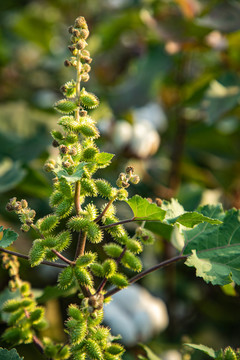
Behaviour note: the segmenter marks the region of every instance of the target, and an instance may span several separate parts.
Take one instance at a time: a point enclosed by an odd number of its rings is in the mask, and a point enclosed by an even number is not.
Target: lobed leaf
[[[5,248],[6,248],[11,245],[11,244],[17,240],[18,236],[19,235],[12,230],[8,229],[3,229],[3,226],[0,226],[0,247]]]
[[[185,263],[187,266],[194,266],[197,271],[197,275],[203,278],[206,282],[210,282],[214,285],[224,285],[233,281],[240,285],[240,211],[235,209],[227,211],[224,218],[222,209],[218,206],[208,206],[202,208],[203,215],[208,215],[209,213],[213,216],[220,218],[223,222],[221,225],[214,225],[206,223],[198,225],[193,230],[183,231],[185,239],[185,246],[183,251],[183,255],[190,255]]]

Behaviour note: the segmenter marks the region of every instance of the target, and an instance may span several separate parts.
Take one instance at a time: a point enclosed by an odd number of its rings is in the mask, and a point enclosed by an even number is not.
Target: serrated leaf
[[[151,203],[148,202],[148,200],[138,195],[133,196],[133,197],[126,201],[131,208],[133,212],[134,216],[135,219],[140,220],[146,220],[150,221],[155,220],[161,221],[165,218],[166,211],[159,207],[155,204]]]
[[[213,219],[203,215],[203,214],[196,212],[187,212],[175,218],[167,220],[169,224],[173,224],[178,223],[184,226],[192,228],[193,227],[203,222],[207,222],[211,224],[219,224],[223,223],[221,221],[217,219]]]
[[[8,229],[3,229],[3,226],[0,226],[0,247],[5,248],[6,248],[11,245],[11,244],[17,240],[18,236],[19,235],[12,230]]]
[[[6,350],[8,349],[0,348],[0,359],[3,360],[23,360],[24,358],[19,356],[19,355],[16,350],[17,349]]]
[[[171,199],[171,201],[163,201],[161,208],[165,210],[166,214],[163,222],[150,222],[145,225],[146,228],[159,235],[164,237],[165,239],[172,240],[172,237],[176,235],[173,230],[176,229],[176,224],[179,233],[179,237],[182,237],[182,232],[185,228],[183,227],[193,227],[201,223],[205,228],[206,223],[213,224],[220,224],[222,219],[221,217],[223,213],[221,205],[215,206],[213,212],[210,205],[207,211],[206,207],[200,208],[194,212],[185,212],[184,208],[179,203],[176,199]],[[182,239],[179,239],[181,244],[176,244],[176,240],[173,245],[179,250],[181,250],[182,243]]]
[[[72,175],[69,175],[67,171],[66,170],[61,168],[60,170],[55,171],[56,176],[59,178],[65,178],[69,183],[73,183],[81,179],[83,174],[84,174],[84,166],[88,163],[84,162],[81,162],[81,163],[77,165]]]
[[[199,350],[211,357],[215,359],[217,356],[217,352],[215,351],[211,348],[204,345],[198,344],[200,345],[196,344],[192,344],[186,343],[184,345],[188,346],[194,349]]]
[[[102,152],[98,154],[97,153],[95,158],[97,163],[99,167],[99,168],[103,168],[107,167],[110,163],[112,159],[114,156],[114,154],[103,152]]]
[[[220,225],[213,225],[206,223],[198,225],[193,230],[183,231],[185,239],[185,247],[182,255],[190,255],[186,261],[186,265],[195,267],[197,271],[197,275],[203,278],[206,282],[210,282],[214,285],[224,285],[234,281],[238,284],[240,284],[240,211],[235,209],[227,210],[225,217],[222,219],[223,214],[224,214],[219,206],[210,206],[208,205],[202,209],[204,215],[211,213],[211,217],[215,212],[215,217],[221,218],[223,223]]]

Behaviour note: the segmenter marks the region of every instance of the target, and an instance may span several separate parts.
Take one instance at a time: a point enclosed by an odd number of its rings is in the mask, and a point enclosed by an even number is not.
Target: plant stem
[[[53,249],[51,251],[63,261],[68,264],[70,265],[74,265],[75,263],[72,261],[71,261],[59,253],[57,250]]]
[[[14,255],[14,256],[28,260],[29,260],[29,256],[27,255],[21,254],[13,251],[7,250],[3,248],[0,247],[0,251],[3,252],[8,253],[6,254]],[[40,265],[46,265],[59,268],[64,268],[68,266],[64,264],[53,263],[48,261],[42,261]]]
[[[118,222],[107,225],[100,226],[101,229],[105,229],[113,227],[119,225],[135,221],[139,221],[139,219],[137,219],[133,217],[134,218],[122,220]]]
[[[178,262],[178,261],[187,259],[188,255],[182,256],[183,255],[179,255],[177,256],[172,258],[164,261],[144,271],[129,279],[129,284],[131,284],[137,281],[147,275],[161,268],[163,268],[171,264]],[[113,289],[107,292],[104,296],[104,298],[106,298],[113,295],[121,290],[120,288],[114,287]]]
[[[75,184],[75,192],[74,199],[76,214],[79,215],[81,210],[80,197],[80,193],[81,187],[80,180],[78,180]]]
[[[78,238],[78,242],[75,254],[75,258],[74,258],[75,260],[80,256],[84,255],[85,248],[87,235],[87,232],[80,232]]]
[[[111,199],[108,203],[104,209],[100,215],[99,213],[99,216],[93,221],[97,223],[100,219],[104,216],[108,209],[111,205],[115,199]]]
[[[100,284],[96,292],[96,294],[100,293],[103,289],[107,282],[107,278],[105,276],[104,278]],[[119,265],[119,264],[127,249],[127,247],[125,246],[121,254],[120,255],[116,260],[116,264]]]

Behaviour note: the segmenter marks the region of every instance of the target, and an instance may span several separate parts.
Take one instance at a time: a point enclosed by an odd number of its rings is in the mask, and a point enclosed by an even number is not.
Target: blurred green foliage
[[[71,70],[63,68],[63,62],[69,55],[67,48],[67,28],[78,15],[86,16],[90,29],[89,48],[93,58],[91,79],[86,88],[93,89],[101,100],[101,106],[93,115],[98,118],[102,136],[99,141],[102,149],[116,154],[112,166],[104,172],[104,177],[113,183],[126,164],[134,164],[136,171],[143,179],[136,189],[141,196],[166,198],[177,197],[187,210],[194,210],[199,204],[220,201],[227,207],[240,207],[240,125],[239,121],[240,107],[240,4],[236,0],[105,0],[101,2],[94,0],[37,0],[33,1],[11,0],[0,3],[0,190],[1,196],[0,209],[2,223],[15,221],[4,209],[9,198],[14,196],[27,199],[42,217],[47,211],[51,180],[41,169],[49,155],[54,156],[49,130],[56,126],[57,116],[51,106],[60,96],[59,86],[71,77]],[[158,352],[178,346],[183,335],[188,334],[196,344],[201,342],[214,348],[219,348],[229,345],[238,347],[239,321],[238,298],[228,296],[219,289],[208,286],[194,276],[191,270],[178,267],[178,271],[170,270],[152,275],[142,282],[156,294],[161,294],[167,302],[171,319],[169,329],[152,342]],[[159,242],[153,252],[149,251],[143,262],[169,256],[169,247]],[[34,275],[35,286],[44,285],[44,271]],[[25,237],[21,241],[23,252],[30,240]],[[3,271],[0,284],[6,284]]]

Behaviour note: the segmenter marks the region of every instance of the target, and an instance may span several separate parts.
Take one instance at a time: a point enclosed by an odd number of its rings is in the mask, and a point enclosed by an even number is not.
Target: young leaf
[[[110,163],[112,159],[114,156],[114,154],[102,152],[96,155],[95,159],[97,163],[99,168],[103,168],[107,167]]]
[[[240,285],[240,211],[233,209],[226,212],[222,225],[213,225],[205,223],[197,226],[194,229],[183,232],[186,241],[183,255],[187,255],[191,254],[186,261],[186,265],[193,266],[197,269],[197,276],[201,276],[206,282],[210,282],[214,285],[224,285],[234,281]],[[219,214],[219,208],[212,206],[208,206],[203,209],[204,213],[214,212]]]
[[[74,183],[82,178],[82,176],[84,173],[84,166],[88,163],[84,162],[82,162],[76,166],[74,171],[72,175],[69,175],[67,171],[66,170],[61,168],[57,171],[55,171],[56,176],[59,178],[64,178],[70,183]]]
[[[188,346],[194,349],[199,350],[206,354],[212,358],[216,359],[217,356],[217,352],[213,350],[214,349],[208,347],[204,345],[198,344],[200,345],[196,344],[185,343],[184,345]]]
[[[6,350],[8,349],[0,348],[0,359],[3,360],[23,360],[24,358],[19,356],[19,355],[16,350],[17,349]]]
[[[159,207],[155,204],[151,203],[149,203],[147,199],[143,198],[138,195],[133,196],[133,197],[126,201],[131,208],[133,212],[134,216],[135,219],[142,220],[149,220],[147,221],[156,220],[161,221],[165,218],[166,211]]]
[[[11,245],[11,244],[17,240],[18,234],[13,231],[14,230],[7,229],[3,229],[3,226],[0,226],[0,247],[5,248],[6,248]]]

